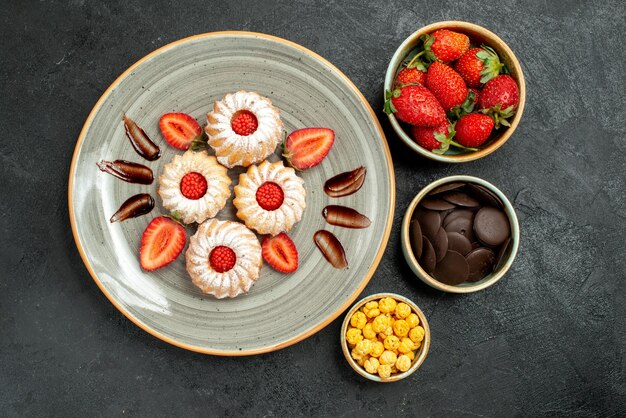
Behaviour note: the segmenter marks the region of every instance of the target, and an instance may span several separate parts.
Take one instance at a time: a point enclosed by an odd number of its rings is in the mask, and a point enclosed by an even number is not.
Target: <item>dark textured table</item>
[[[533,415],[616,416],[626,414],[626,289],[626,174],[624,38],[626,7],[622,1],[502,1],[488,5],[478,1],[395,1],[391,2],[327,1],[190,2],[178,7],[167,1],[3,1],[0,10],[0,108],[1,244],[0,261],[0,416],[170,416],[213,415],[290,416],[311,415],[330,416],[379,415],[490,416]],[[189,35],[227,29],[259,31],[295,41],[331,60],[355,82],[378,113],[392,151],[397,181],[397,204],[392,234],[381,264],[363,295],[388,290],[414,299],[428,316],[432,330],[432,348],[420,371],[398,384],[372,384],[354,373],[342,357],[339,342],[340,319],[307,340],[275,353],[245,358],[220,358],[184,351],[152,337],[132,324],[104,297],[90,277],[75,248],[68,219],[67,180],[72,152],[83,122],[102,92],[122,71],[153,49]],[[488,158],[461,165],[437,164],[415,156],[397,139],[381,110],[383,77],[390,57],[406,35],[429,23],[455,18],[484,25],[502,37],[516,53],[526,75],[528,102],[520,126],[506,145]],[[399,228],[405,208],[418,190],[433,180],[450,174],[471,174],[495,183],[515,204],[523,235],[517,259],[504,279],[488,290],[464,296],[440,293],[419,282],[402,259]]]

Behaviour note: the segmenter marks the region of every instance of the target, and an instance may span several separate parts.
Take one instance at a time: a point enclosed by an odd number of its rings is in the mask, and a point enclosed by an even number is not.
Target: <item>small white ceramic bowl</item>
[[[510,268],[517,254],[520,238],[519,224],[513,206],[504,194],[492,184],[480,178],[464,175],[446,177],[435,181],[422,189],[415,197],[409,205],[404,216],[401,228],[401,243],[404,256],[409,266],[416,276],[420,278],[423,282],[436,289],[452,293],[471,293],[487,288],[501,279]],[[498,196],[504,206],[504,211],[508,218],[511,228],[511,241],[497,270],[488,275],[478,282],[467,282],[454,286],[445,284],[438,281],[426,272],[415,257],[411,248],[409,235],[410,223],[414,212],[420,201],[433,189],[450,182],[469,182],[478,184],[488,189]]]
[[[425,360],[429,350],[430,342],[430,330],[427,319],[419,307],[411,300],[401,295],[390,293],[377,293],[362,299],[354,305],[347,313],[342,324],[340,338],[343,354],[350,365],[357,373],[366,378],[373,381],[383,383],[395,382],[404,379],[416,371]],[[369,301],[378,300],[389,296],[399,302],[403,302],[410,306],[412,310],[419,317],[420,325],[425,329],[424,338],[419,349],[417,351],[411,366],[407,371],[393,374],[388,378],[381,378],[380,376],[369,373],[352,358],[346,339],[346,335],[352,315]]]

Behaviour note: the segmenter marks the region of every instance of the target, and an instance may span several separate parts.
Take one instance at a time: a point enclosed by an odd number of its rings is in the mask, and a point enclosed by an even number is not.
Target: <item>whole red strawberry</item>
[[[440,141],[436,138],[444,139],[436,134],[440,134],[446,137],[449,135],[449,124],[446,120],[446,122],[436,127],[421,127],[413,126],[411,131],[414,141],[420,146],[430,151],[442,148],[445,141]]]
[[[494,121],[487,115],[479,113],[473,113],[463,116],[457,121],[455,126],[456,130],[455,141],[466,147],[474,148],[482,145],[489,137],[494,127]]]
[[[416,126],[429,127],[434,127],[446,122],[446,113],[433,94],[426,87],[415,85],[409,85],[401,88],[397,88],[392,91],[386,91],[385,113],[389,114],[394,113],[397,118],[402,121]]]
[[[462,104],[468,96],[468,90],[461,76],[450,67],[439,62],[433,62],[429,68],[426,77],[426,86],[433,94],[437,99],[445,111],[447,111],[454,107]]]
[[[455,64],[454,68],[461,76],[469,87],[478,87],[497,76],[498,76],[504,65],[501,63],[497,54],[492,48],[483,45],[481,48],[472,48],[462,55]]]
[[[426,77],[426,73],[416,68],[411,68],[405,67],[397,74],[395,85],[417,84],[424,85]]]
[[[494,119],[496,130],[500,125],[509,126],[507,119],[513,116],[516,112],[519,102],[519,90],[516,82],[510,75],[500,75],[487,82],[481,91],[478,103],[482,113],[488,114]]]
[[[456,60],[468,50],[470,45],[470,41],[467,35],[445,29],[441,29],[434,32],[430,35],[426,35],[422,38],[424,42],[424,46],[425,50],[431,50],[435,58],[443,62],[450,62]]]
[[[479,106],[480,109],[491,109],[500,104],[500,109],[503,110],[511,107],[516,108],[519,103],[519,92],[517,84],[513,78],[509,75],[499,75],[486,83],[482,90],[480,95]]]

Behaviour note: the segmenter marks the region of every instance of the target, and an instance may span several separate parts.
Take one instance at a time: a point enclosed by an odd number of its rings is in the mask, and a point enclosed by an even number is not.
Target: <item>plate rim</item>
[[[84,123],[77,140],[72,157],[69,174],[68,189],[68,202],[70,223],[75,243],[81,258],[90,275],[100,290],[117,310],[137,326],[151,335],[163,341],[180,348],[199,353],[221,356],[247,356],[273,352],[297,343],[319,332],[347,310],[361,293],[370,281],[380,262],[389,241],[394,217],[396,196],[394,167],[387,140],[379,120],[366,98],[351,80],[332,63],[320,55],[301,45],[289,40],[272,35],[256,32],[235,30],[210,32],[189,36],[164,45],[142,57],[123,72],[110,84],[94,105]],[[79,153],[87,132],[91,125],[96,114],[101,108],[103,102],[122,81],[143,62],[176,46],[196,39],[216,37],[225,35],[261,38],[290,46],[320,61],[327,66],[347,84],[354,92],[370,114],[375,126],[383,140],[384,155],[387,161],[390,191],[389,196],[390,210],[383,234],[383,240],[370,267],[360,285],[344,302],[337,310],[316,326],[285,341],[272,345],[255,349],[241,350],[228,350],[214,349],[185,343],[172,338],[159,332],[137,318],[124,308],[106,289],[96,274],[80,241],[75,217],[73,192],[75,175]]]

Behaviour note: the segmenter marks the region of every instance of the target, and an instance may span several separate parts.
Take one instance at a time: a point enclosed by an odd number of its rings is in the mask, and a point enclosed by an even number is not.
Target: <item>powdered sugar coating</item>
[[[283,124],[280,118],[280,111],[272,105],[271,100],[254,92],[247,92],[242,90],[232,94],[225,95],[223,99],[214,103],[213,111],[207,114],[207,125],[205,129],[208,136],[208,144],[214,149],[219,162],[229,168],[236,166],[247,166],[260,162],[273,153],[282,139],[283,131]],[[231,126],[231,120],[235,112],[246,110],[254,114],[258,122],[257,130],[249,136],[241,136],[234,132]]]
[[[280,233],[289,231],[301,218],[306,205],[306,192],[303,186],[304,180],[296,175],[294,169],[290,167],[285,167],[281,161],[270,163],[266,161],[258,165],[250,166],[246,173],[240,174],[239,183],[234,189],[235,195],[233,202],[237,210],[237,217],[244,221],[247,227],[255,230],[260,234],[267,234],[276,235]],[[284,199],[282,204],[278,209],[270,211],[263,209],[256,200],[257,189],[266,182],[274,182],[282,188],[284,193]]]
[[[218,163],[215,157],[208,155],[206,151],[198,152],[188,151],[181,155],[175,155],[171,162],[165,165],[162,174],[158,179],[159,183],[158,193],[162,199],[164,208],[172,212],[177,212],[184,223],[201,222],[216,215],[225,205],[230,195],[230,187],[231,181],[227,173],[227,169]],[[180,185],[182,178],[190,172],[198,172],[206,178],[208,187],[203,197],[195,200],[186,198],[181,192]]]
[[[186,260],[186,267],[194,285],[198,286],[204,293],[212,295],[219,299],[227,297],[235,297],[243,293],[247,293],[259,276],[262,263],[261,247],[254,233],[240,223],[229,221],[222,221],[215,219],[210,219],[199,226],[197,232],[191,237],[189,246],[185,254]],[[214,270],[210,265],[209,258],[211,251],[217,246],[226,246],[233,250],[236,256],[235,266],[228,271],[221,273]]]

